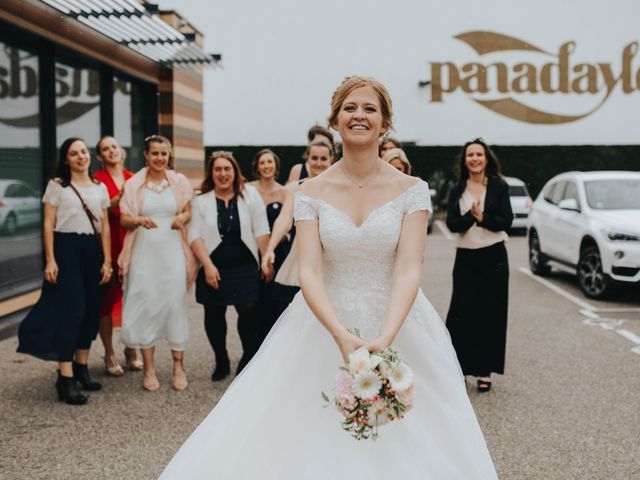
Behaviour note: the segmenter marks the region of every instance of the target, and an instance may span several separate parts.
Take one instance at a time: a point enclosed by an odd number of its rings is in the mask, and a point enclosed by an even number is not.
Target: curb
[[[31,307],[15,312],[4,317],[0,318],[0,341],[1,341],[14,336],[17,334],[19,325],[29,311]]]

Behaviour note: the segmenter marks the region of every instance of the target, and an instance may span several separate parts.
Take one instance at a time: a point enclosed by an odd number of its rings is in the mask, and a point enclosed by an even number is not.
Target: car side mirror
[[[577,200],[573,198],[567,198],[569,199],[564,199],[559,202],[558,207],[563,210],[571,211],[580,212],[580,209]]]

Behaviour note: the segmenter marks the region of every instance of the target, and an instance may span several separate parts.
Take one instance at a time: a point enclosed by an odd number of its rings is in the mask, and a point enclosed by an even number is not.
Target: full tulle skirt
[[[341,428],[341,416],[333,406],[325,407],[320,391],[331,392],[342,359],[335,343],[311,312],[300,292],[280,318],[251,362],[235,380],[213,410],[187,440],[161,475],[160,479],[271,479],[320,480],[361,478],[378,479],[491,480],[497,476],[466,391],[461,371],[446,328],[428,300],[420,291],[408,317],[393,344],[413,369],[416,386],[414,407],[404,419],[380,427],[378,440],[357,441]]]

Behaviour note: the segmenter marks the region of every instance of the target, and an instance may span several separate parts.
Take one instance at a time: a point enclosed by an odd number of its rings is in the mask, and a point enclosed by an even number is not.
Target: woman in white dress
[[[491,480],[497,477],[467,394],[462,375],[445,326],[419,288],[421,266],[430,204],[427,183],[402,174],[377,156],[378,137],[391,127],[391,102],[385,88],[372,78],[352,77],[344,81],[334,94],[329,124],[339,132],[344,144],[344,158],[318,177],[305,183],[295,197],[295,217],[297,222],[301,291],[278,321],[258,353],[166,468],[161,479],[347,479],[360,478],[383,479]],[[405,419],[382,427],[378,442],[357,441],[341,429],[339,412],[321,407],[320,390],[331,388],[341,361],[362,344],[375,351],[392,344],[412,366],[416,387],[414,407]],[[348,331],[358,327],[362,340]]]
[[[152,392],[159,388],[154,361],[155,344],[166,338],[172,351],[173,363],[172,387],[176,390],[184,390],[188,385],[183,363],[183,358],[188,336],[187,300],[186,292],[195,275],[195,260],[186,242],[186,225],[191,217],[190,201],[192,196],[192,188],[185,176],[174,172],[171,168],[171,144],[164,136],[152,136],[147,139],[144,154],[148,165],[126,182],[121,205],[121,223],[128,230],[119,262],[124,280],[122,340],[131,349],[142,349],[144,369],[143,388]]]

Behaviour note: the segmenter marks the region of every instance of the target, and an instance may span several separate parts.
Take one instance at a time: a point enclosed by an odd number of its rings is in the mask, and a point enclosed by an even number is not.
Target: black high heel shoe
[[[86,404],[88,399],[78,391],[75,378],[62,376],[58,370],[58,378],[55,385],[59,400],[71,405],[82,405]]]
[[[92,381],[88,369],[87,365],[80,364],[74,361],[72,365],[74,377],[78,382],[82,385],[83,389],[90,391],[98,391],[103,387],[100,383]]]

